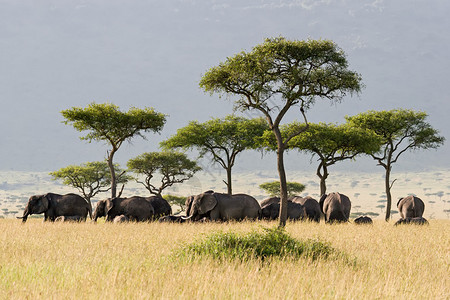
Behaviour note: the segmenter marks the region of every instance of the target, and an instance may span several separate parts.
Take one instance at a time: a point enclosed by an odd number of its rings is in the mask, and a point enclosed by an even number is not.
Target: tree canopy
[[[145,139],[143,132],[160,132],[165,124],[166,118],[164,114],[156,112],[153,108],[148,108],[140,109],[132,107],[126,112],[120,111],[119,107],[113,104],[107,103],[102,104],[92,103],[85,108],[74,107],[61,112],[65,119],[64,124],[71,124],[77,131],[89,131],[86,135],[79,139],[90,141],[104,141],[110,144],[111,149],[107,151],[107,159],[110,170],[111,178],[111,196],[116,198],[116,187],[117,185],[115,171],[113,165],[113,159],[114,155],[125,141],[129,141],[136,136],[140,136]]]
[[[166,149],[179,149],[190,150],[195,149],[199,151],[199,157],[207,156],[211,156],[212,160],[226,170],[227,174],[227,180],[223,182],[226,184],[228,193],[232,194],[232,183],[231,176],[232,168],[235,164],[237,155],[247,149],[255,149],[255,138],[260,137],[268,127],[264,119],[259,118],[253,119],[248,119],[241,117],[230,115],[222,119],[218,118],[212,119],[203,123],[192,121],[186,126],[177,130],[177,133],[161,143],[161,146]]]
[[[144,181],[136,181],[140,183],[151,193],[157,195],[161,195],[161,192],[166,188],[171,186],[176,183],[181,183],[191,178],[195,173],[201,169],[195,161],[189,160],[185,154],[171,151],[165,151],[163,152],[158,152],[144,153],[135,158],[128,161],[127,165],[130,170],[137,174],[146,176],[145,177]],[[161,175],[160,184],[159,186],[151,182],[153,178],[156,174]]]
[[[74,187],[80,191],[84,198],[88,201],[99,193],[108,192],[111,188],[111,179],[109,167],[106,162],[89,162],[79,165],[71,165],[50,173],[54,180],[62,180],[63,184]],[[123,184],[122,189],[127,182],[132,178],[116,164],[114,166],[116,174],[119,174],[117,178],[117,184]]]
[[[370,155],[385,169],[385,187],[387,199],[385,220],[388,221],[390,216],[392,201],[391,189],[395,181],[390,182],[390,175],[393,164],[397,162],[400,156],[407,151],[411,150],[428,149],[436,149],[444,143],[445,138],[438,135],[438,131],[433,128],[430,124],[426,122],[427,114],[424,112],[405,109],[396,109],[388,111],[369,111],[353,116],[347,116],[346,118],[349,123],[356,127],[373,131],[381,140],[381,145],[380,150]]]
[[[280,185],[279,181],[270,181],[272,182],[268,182],[260,184],[259,187],[265,191],[272,197],[279,197],[280,195]],[[306,186],[300,183],[296,182],[287,182],[287,191],[288,197],[292,197],[298,195],[298,193],[300,193],[305,190]]]
[[[249,52],[241,52],[227,59],[223,62],[207,71],[200,80],[200,86],[206,92],[238,96],[235,102],[235,108],[243,111],[248,110],[256,110],[263,115],[274,134],[277,142],[277,161],[281,193],[280,226],[285,226],[287,218],[287,190],[283,154],[290,139],[306,130],[307,122],[305,111],[311,107],[318,98],[327,99],[333,102],[338,102],[349,93],[359,92],[362,87],[360,75],[348,69],[348,64],[344,53],[334,42],[327,40],[320,40],[292,41],[280,37],[265,40],[262,44],[256,46]],[[283,138],[279,127],[287,112],[294,106],[298,106],[306,125],[290,136]]]
[[[326,194],[326,180],[329,175],[328,167],[336,163],[344,160],[353,159],[358,155],[363,154],[370,154],[379,150],[380,145],[380,141],[377,135],[373,132],[367,129],[358,128],[345,124],[333,124],[317,123],[319,124],[309,123],[307,130],[303,133],[292,138],[287,145],[287,149],[294,149],[303,152],[312,154],[313,159],[315,156],[319,162],[316,173],[320,180],[320,195]],[[260,143],[266,150],[276,150],[276,141],[271,131],[266,131]],[[281,132],[283,137],[288,136],[305,126],[305,124],[294,122],[281,126]]]

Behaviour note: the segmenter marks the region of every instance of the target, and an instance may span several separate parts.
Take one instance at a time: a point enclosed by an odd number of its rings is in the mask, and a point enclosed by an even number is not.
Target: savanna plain
[[[347,259],[331,258],[284,258],[274,257],[263,260],[214,259],[208,256],[182,256],[180,250],[190,244],[203,240],[211,234],[218,232],[230,232],[243,233],[277,227],[277,223],[264,221],[233,223],[186,223],[182,224],[152,223],[135,223],[113,224],[101,222],[95,223],[43,223],[41,219],[30,219],[25,224],[13,219],[1,219],[0,224],[0,299],[7,299],[173,299],[188,298],[217,299],[389,299],[448,299],[450,295],[450,220],[431,220],[429,225],[421,226],[413,225],[393,226],[394,221],[386,222],[376,219],[373,225],[338,224],[332,225],[304,222],[288,223],[285,229],[288,234],[298,240],[312,239],[326,243],[346,255]]]

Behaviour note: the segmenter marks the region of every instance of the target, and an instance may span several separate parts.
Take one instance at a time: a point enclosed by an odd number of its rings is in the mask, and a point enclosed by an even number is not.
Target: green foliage
[[[371,154],[377,152],[380,147],[380,138],[372,131],[368,129],[359,128],[345,124],[331,124],[317,123],[319,124],[309,123],[307,128],[305,123],[294,122],[281,126],[281,133],[284,139],[296,132],[299,132],[302,127],[307,129],[300,134],[293,137],[287,145],[288,149],[294,149],[302,152],[309,153],[318,158],[319,164],[316,172],[321,181],[320,187],[321,189],[320,194],[326,194],[326,180],[328,176],[328,167],[340,161],[349,159],[353,159],[360,154]],[[258,141],[259,145],[267,150],[272,151],[277,150],[277,145],[275,137],[272,131],[267,130],[262,137]]]
[[[91,103],[85,108],[74,107],[61,112],[65,119],[64,124],[73,124],[73,127],[79,131],[90,131],[83,137],[79,137],[83,140],[92,141],[106,141],[111,145],[112,149],[108,151],[108,163],[111,175],[111,197],[116,197],[116,184],[117,186],[115,171],[113,165],[113,157],[124,141],[129,141],[135,136],[146,137],[141,133],[150,131],[155,132],[161,131],[166,121],[165,115],[157,112],[152,108],[139,109],[133,107],[127,112],[120,111],[119,107],[113,104],[107,103],[101,104]]]
[[[340,102],[348,93],[359,92],[362,87],[360,75],[347,69],[348,65],[344,52],[331,41],[322,40],[291,41],[281,37],[264,40],[263,44],[257,45],[249,52],[242,52],[230,57],[224,62],[208,70],[202,77],[199,84],[204,91],[224,95],[232,94],[238,97],[234,104],[235,108],[243,111],[250,110],[256,110],[263,114],[270,128],[276,137],[277,149],[278,171],[281,184],[281,202],[280,225],[284,226],[287,218],[286,201],[286,177],[283,160],[284,151],[290,139],[304,131],[305,127],[283,139],[279,127],[282,120],[288,111],[294,106],[300,106],[300,113],[307,123],[305,111],[313,105],[317,98],[328,99],[332,102]]]
[[[348,64],[344,53],[334,42],[327,40],[321,40],[291,41],[279,36],[279,38],[266,39],[264,43],[256,46],[249,52],[241,52],[212,68],[203,76],[200,82],[200,87],[209,92],[222,94],[229,93],[241,96],[236,102],[236,107],[246,110],[250,108],[270,110],[272,96],[279,96],[291,106],[301,102],[304,109],[309,108],[315,101],[316,97],[324,97],[330,99],[340,99],[348,93],[359,92],[361,88],[361,79],[360,75],[352,71],[347,70]]]
[[[396,109],[388,111],[370,111],[353,116],[346,116],[348,123],[359,128],[371,130],[377,134],[384,146],[377,154],[372,156],[378,160],[385,161],[388,157],[388,152],[392,153],[398,151],[397,155],[393,157],[391,162],[396,162],[401,153],[408,149],[412,150],[425,149],[435,149],[442,145],[445,139],[444,137],[438,135],[438,131],[433,128],[430,124],[425,121],[428,115],[424,112],[403,109]]]
[[[169,195],[164,195],[163,198],[168,201],[168,203],[172,206],[174,205],[179,206],[181,211],[185,211],[185,207],[186,197],[172,195],[168,194]]]
[[[169,151],[164,151],[162,152],[158,152],[144,153],[133,159],[130,159],[127,164],[128,168],[134,173],[145,176],[144,182],[137,181],[145,186],[146,189],[151,193],[159,196],[164,189],[176,183],[181,183],[191,178],[195,173],[201,169],[195,161],[190,161],[184,153]],[[158,188],[150,182],[157,172],[161,175],[161,184]]]
[[[251,119],[229,115],[222,119],[216,118],[203,123],[192,121],[186,126],[177,130],[176,134],[160,144],[165,149],[179,149],[190,150],[195,149],[199,151],[200,157],[207,155],[211,155],[214,162],[218,164],[227,171],[227,179],[226,183],[231,194],[231,170],[235,163],[236,158],[239,153],[247,149],[255,149],[255,139],[263,134],[268,127],[265,121],[261,118]]]
[[[208,236],[205,240],[193,243],[182,248],[180,252],[182,256],[191,256],[195,257],[208,256],[218,260],[229,259],[237,259],[243,261],[251,259],[259,259],[264,260],[271,257],[288,258],[306,258],[314,260],[336,258],[343,255],[327,243],[310,239],[303,241],[297,240],[293,238],[281,228],[276,228],[265,228],[263,233],[255,231],[245,234],[219,232]]]
[[[111,179],[109,167],[106,162],[88,162],[80,165],[72,165],[65,167],[53,172],[49,173],[53,178],[53,180],[62,180],[63,184],[74,187],[80,191],[85,199],[89,200],[99,193],[106,192],[111,189]],[[118,184],[126,184],[132,178],[125,173],[117,164],[114,165],[115,171],[119,175],[117,179]]]
[[[389,221],[390,217],[392,198],[390,191],[395,180],[390,183],[390,174],[392,169],[392,165],[397,162],[400,156],[405,152],[409,150],[430,149],[436,149],[444,143],[445,138],[438,135],[438,131],[425,121],[427,114],[423,112],[404,109],[396,109],[388,111],[370,111],[359,114],[355,116],[346,116],[347,121],[350,125],[355,127],[373,131],[379,137],[381,146],[379,151],[370,155],[385,169],[385,181],[387,201],[385,221]]]
[[[90,132],[80,139],[90,141],[108,141],[110,144],[119,148],[123,141],[130,139],[136,135],[144,137],[140,131],[146,132],[150,131],[157,132],[161,131],[166,121],[165,115],[154,111],[153,107],[141,109],[131,107],[128,112],[124,112],[120,111],[119,107],[113,104],[107,103],[100,104],[92,103],[85,108],[74,107],[61,112],[65,119],[64,124],[73,124],[73,127],[79,131],[88,131]]]
[[[265,191],[272,197],[280,197],[280,182],[278,181],[271,181],[273,182],[268,182],[260,184],[259,187]],[[287,182],[287,189],[288,197],[292,197],[305,190],[306,186],[300,183],[296,182]]]

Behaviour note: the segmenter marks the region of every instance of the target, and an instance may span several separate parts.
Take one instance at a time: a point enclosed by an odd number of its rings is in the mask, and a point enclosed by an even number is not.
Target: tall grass
[[[302,257],[287,259],[272,257],[269,264],[262,264],[256,259],[231,259],[219,261],[212,257],[181,259],[173,254],[197,241],[205,241],[217,232],[241,236],[254,232],[261,232],[261,225],[272,228],[276,223],[263,222],[180,224],[141,223],[119,224],[97,224],[43,223],[39,220],[30,220],[23,226],[19,220],[0,220],[0,299],[40,299],[44,298],[65,299],[147,299],[200,298],[315,299],[364,299],[405,298],[446,299],[450,294],[449,268],[450,264],[450,220],[431,220],[429,226],[394,226],[379,220],[372,226],[358,226],[351,224],[330,225],[307,223],[289,223],[286,228],[286,234],[299,241],[311,240],[322,241],[331,248],[355,258],[357,262],[357,267],[335,259],[313,259]]]

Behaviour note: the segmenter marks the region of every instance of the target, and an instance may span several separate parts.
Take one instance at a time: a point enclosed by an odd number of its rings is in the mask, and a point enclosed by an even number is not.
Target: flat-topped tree
[[[195,173],[201,169],[195,161],[191,161],[184,153],[169,151],[165,151],[159,152],[144,153],[135,158],[128,161],[127,165],[130,170],[139,175],[144,175],[145,177],[144,181],[135,180],[140,183],[152,194],[161,196],[162,191],[166,188],[171,186],[177,183],[181,183],[191,178]],[[151,182],[155,175],[160,175],[160,185]]]
[[[321,123],[315,124],[309,123],[308,129],[302,134],[294,137],[288,144],[288,149],[293,149],[310,154],[320,162],[317,167],[316,174],[320,180],[320,195],[326,194],[326,180],[329,175],[329,167],[341,161],[352,159],[361,154],[371,154],[378,151],[380,146],[380,141],[377,135],[368,129],[357,128],[346,124],[327,124]],[[304,124],[295,122],[283,125],[281,130],[283,136],[289,136],[292,132],[296,132],[300,128],[304,127]]]
[[[145,139],[143,132],[160,132],[165,124],[166,118],[164,114],[156,112],[153,108],[148,108],[140,109],[132,107],[126,112],[120,111],[119,107],[113,104],[107,103],[101,104],[91,103],[85,108],[81,108],[75,107],[61,112],[65,119],[64,124],[70,124],[79,131],[89,131],[88,135],[79,138],[88,141],[106,141],[112,147],[107,152],[107,160],[111,176],[111,197],[116,197],[116,193],[117,181],[113,161],[114,155],[125,141],[129,141],[136,136],[140,136]]]
[[[80,192],[87,201],[91,203],[91,199],[99,193],[108,192],[111,188],[111,177],[108,163],[103,161],[101,162],[89,162],[79,165],[71,165],[50,173],[54,180],[62,180],[65,185],[71,186],[79,190]],[[121,192],[125,185],[132,178],[125,173],[127,172],[123,170],[116,164],[114,164],[115,172],[119,176],[116,176],[116,182],[123,185],[122,186]],[[120,198],[121,191],[119,195]]]
[[[370,155],[376,160],[385,170],[385,188],[387,199],[385,220],[389,221],[391,212],[392,200],[391,190],[395,180],[391,182],[390,175],[393,164],[396,163],[401,155],[408,150],[433,149],[437,148],[444,143],[445,138],[438,135],[438,131],[425,121],[427,114],[423,112],[404,109],[396,109],[388,111],[370,111],[359,114],[355,116],[346,116],[347,122],[356,127],[371,130],[381,139],[381,147],[379,151]]]
[[[305,112],[319,99],[329,99],[332,103],[339,102],[348,93],[359,92],[361,88],[361,78],[359,74],[349,70],[347,60],[343,51],[334,42],[327,40],[321,40],[291,41],[279,36],[279,38],[266,39],[264,43],[256,46],[249,52],[243,52],[239,53],[207,71],[201,79],[200,86],[204,91],[237,96],[235,103],[235,108],[243,111],[250,110],[255,110],[261,113],[265,118],[276,139],[277,145],[277,166],[280,179],[281,200],[280,215],[280,226],[285,226],[287,217],[287,196],[286,177],[284,165],[284,152],[290,140],[307,129],[307,120]],[[280,131],[280,125],[287,112],[294,106],[299,107],[300,115],[304,120],[305,126],[290,136],[283,138]]]
[[[232,194],[232,170],[238,154],[247,149],[255,149],[255,139],[261,136],[268,127],[264,119],[260,118],[250,119],[230,115],[221,119],[217,118],[201,123],[196,121],[192,121],[186,126],[177,130],[177,133],[161,143],[161,146],[166,149],[198,149],[200,158],[206,155],[211,156],[212,160],[226,170],[227,178],[225,182],[228,194]]]

